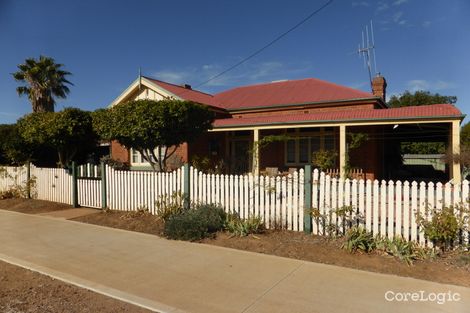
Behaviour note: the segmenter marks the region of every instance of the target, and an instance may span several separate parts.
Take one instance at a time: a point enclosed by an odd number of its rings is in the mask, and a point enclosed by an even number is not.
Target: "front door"
[[[233,140],[231,147],[231,173],[238,174],[242,174],[246,173],[250,171],[250,140],[245,140],[239,139],[241,140]]]

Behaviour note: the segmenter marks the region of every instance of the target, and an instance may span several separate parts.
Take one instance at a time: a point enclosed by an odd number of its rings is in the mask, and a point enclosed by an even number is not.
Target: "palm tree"
[[[24,64],[18,64],[19,71],[12,74],[15,80],[27,84],[16,88],[17,92],[20,96],[27,95],[32,105],[33,112],[54,112],[55,97],[64,99],[70,91],[66,84],[74,85],[64,77],[72,73],[60,69],[64,64],[56,64],[54,59],[41,55],[38,60],[31,58],[26,59]]]

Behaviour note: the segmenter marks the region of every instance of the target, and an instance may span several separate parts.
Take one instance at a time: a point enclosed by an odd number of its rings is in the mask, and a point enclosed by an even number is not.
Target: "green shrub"
[[[204,204],[202,205],[195,205],[194,209],[199,217],[201,219],[205,221],[207,228],[208,232],[211,233],[216,232],[223,229],[225,222],[226,218],[226,214],[224,210],[220,206],[213,204]]]
[[[385,253],[393,256],[397,258],[401,261],[405,261],[408,265],[412,265],[413,261],[422,259],[426,258],[427,254],[425,249],[419,246],[419,244],[413,241],[406,241],[403,237],[396,237],[392,239],[385,238],[376,238],[376,246],[377,250],[383,251]]]
[[[191,241],[199,240],[209,236],[215,232],[223,229],[224,223],[226,217],[223,209],[215,205],[200,205],[188,210],[184,210],[179,213],[169,215],[165,222],[164,229],[164,233],[167,238],[171,239]]]
[[[181,193],[173,193],[169,199],[165,196],[161,196],[155,203],[156,211],[156,216],[160,219],[164,221],[168,220],[172,216],[182,214],[185,210],[182,203],[183,203]]]
[[[247,219],[241,219],[237,214],[233,214],[228,216],[225,225],[225,229],[234,236],[238,236],[242,237],[247,236],[251,234],[255,234],[260,233],[264,231],[264,225],[260,217],[250,217]]]
[[[359,250],[368,253],[374,250],[376,246],[376,243],[373,236],[371,232],[368,231],[361,227],[353,227],[347,231],[346,236],[346,240],[342,247],[343,248],[350,252],[355,252]]]
[[[468,213],[468,209],[460,206],[448,206],[450,207],[445,207],[440,210],[434,209],[430,212],[432,216],[430,220],[427,219],[423,216],[418,215],[416,219],[426,239],[430,240],[437,247],[444,251],[453,245],[459,235],[460,231],[466,231],[465,222],[465,213]]]

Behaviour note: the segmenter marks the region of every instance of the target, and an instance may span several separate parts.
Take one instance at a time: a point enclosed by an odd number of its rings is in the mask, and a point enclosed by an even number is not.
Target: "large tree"
[[[59,112],[49,112],[31,113],[18,120],[18,129],[20,134],[26,142],[34,146],[41,147],[49,147],[54,148],[57,152],[59,166],[65,167],[69,165],[71,161],[77,160],[78,156],[92,151],[96,146],[98,138],[93,128],[92,117],[89,112],[74,108],[67,108]]]
[[[138,100],[118,105],[106,110],[99,110],[94,113],[94,128],[103,139],[110,140],[116,140],[126,148],[137,150],[148,163],[152,166],[153,170],[166,170],[166,162],[176,151],[177,147],[184,142],[190,142],[212,127],[214,116],[213,112],[206,106],[187,101],[167,100],[156,101],[150,100]]]
[[[394,95],[389,99],[388,104],[391,108],[392,107],[417,106],[435,104],[442,104],[447,103],[454,104],[458,101],[456,96],[449,96],[441,95],[438,93],[432,94],[428,91],[419,90],[413,93],[406,91],[398,96]]]
[[[17,87],[17,92],[20,96],[27,95],[32,105],[33,112],[54,112],[55,98],[65,98],[70,91],[67,84],[74,85],[65,77],[72,74],[62,69],[63,64],[59,64],[52,58],[40,55],[39,59],[31,58],[26,59],[24,63],[18,65],[18,71],[12,74],[14,79],[25,84],[21,86]]]

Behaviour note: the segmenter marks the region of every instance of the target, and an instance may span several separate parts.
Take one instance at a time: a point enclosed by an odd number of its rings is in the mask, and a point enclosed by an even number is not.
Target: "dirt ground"
[[[44,275],[6,263],[0,261],[0,312],[11,313],[83,313],[88,312],[93,313],[97,312],[104,313],[128,312],[137,313],[152,312],[142,308],[102,295],[56,280]]]
[[[340,247],[342,243],[338,240],[327,240],[321,237],[316,237],[297,232],[285,231],[266,231],[265,233],[246,237],[233,237],[226,233],[220,232],[213,238],[203,239],[201,243],[291,258],[340,266],[369,271],[390,274],[470,287],[470,253],[464,254],[450,254],[433,260],[415,261],[411,267],[389,255],[369,254],[351,254]],[[158,235],[162,234],[163,225],[157,218],[149,214],[124,212],[108,211],[78,218],[73,220],[89,223]]]
[[[68,209],[72,208],[72,206],[65,204],[47,201],[30,199],[4,199],[0,201],[0,209],[14,211],[24,213],[35,214],[48,212]]]

